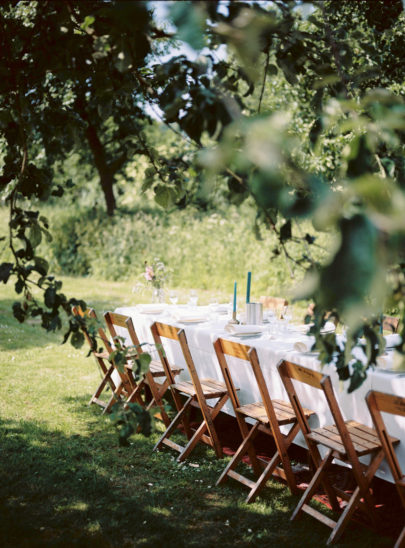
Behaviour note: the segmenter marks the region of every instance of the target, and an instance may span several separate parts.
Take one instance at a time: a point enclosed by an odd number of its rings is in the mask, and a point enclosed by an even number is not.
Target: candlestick
[[[249,303],[250,301],[250,297],[251,279],[251,274],[250,270],[247,274],[247,282],[246,299],[246,303]]]

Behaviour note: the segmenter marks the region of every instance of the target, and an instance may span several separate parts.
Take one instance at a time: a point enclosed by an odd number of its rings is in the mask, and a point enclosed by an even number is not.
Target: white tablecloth
[[[175,321],[170,313],[175,311],[175,307],[168,306],[162,315],[143,314],[135,307],[120,307],[115,312],[129,316],[133,319],[140,342],[153,343],[150,327],[154,320],[184,328],[192,356],[198,373],[200,377],[210,377],[223,381],[222,375],[212,343],[219,337],[235,340],[224,328],[229,319],[219,317],[213,320],[197,324],[182,324]],[[315,354],[296,352],[293,347],[297,339],[305,340],[305,335],[294,333],[285,333],[273,339],[263,337],[254,339],[243,339],[243,344],[254,346],[257,351],[263,372],[271,397],[289,400],[276,367],[280,359],[286,359],[318,371],[322,368]],[[343,383],[338,379],[334,366],[324,366],[323,371],[331,376],[336,396],[345,419],[352,419],[372,427],[372,423],[365,400],[366,393],[372,389],[403,396],[405,395],[405,374],[395,374],[391,372],[375,370],[370,372],[361,387],[351,394],[347,394],[347,382]],[[250,365],[233,357],[229,363],[234,383],[240,389],[239,396],[242,404],[260,400],[260,396]],[[333,421],[323,394],[311,387],[297,383],[297,392],[303,405],[315,411],[316,415],[311,423],[313,427],[329,424]],[[405,418],[384,414],[384,419],[390,434],[401,439],[396,451],[403,469],[405,469]],[[184,367],[181,378],[185,379],[190,378],[178,343],[164,339],[164,347],[170,363]],[[384,461],[377,473],[378,477],[393,482],[388,467]],[[223,408],[225,412],[234,415],[230,401]],[[306,448],[303,437],[297,436],[296,443]],[[152,352],[157,357],[156,350],[151,347]]]

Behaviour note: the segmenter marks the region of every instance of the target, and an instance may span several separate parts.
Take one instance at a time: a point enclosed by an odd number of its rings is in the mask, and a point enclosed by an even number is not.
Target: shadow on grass
[[[47,332],[42,328],[40,319],[35,318],[29,319],[21,324],[14,318],[12,310],[13,303],[18,300],[18,295],[16,298],[0,300],[0,349],[8,351],[25,349],[45,346],[49,344],[61,343],[63,339],[63,331],[51,332]]]
[[[0,445],[2,453],[0,464],[0,546],[5,547],[67,546],[100,547],[125,546],[270,546],[312,546],[326,543],[327,529],[309,518],[290,525],[289,518],[296,501],[282,485],[274,484],[265,490],[263,501],[247,506],[243,501],[247,493],[232,482],[221,488],[215,488],[215,482],[225,463],[214,458],[211,450],[199,445],[190,463],[179,465],[170,451],[151,453],[156,436],[149,439],[136,436],[130,448],[118,448],[116,434],[102,420],[93,422],[89,417],[89,432],[85,435],[68,435],[56,430],[51,431],[43,424],[26,421],[0,421]],[[342,546],[390,545],[386,543],[377,544],[371,532],[351,528]],[[85,410],[84,399],[75,408],[80,413]]]

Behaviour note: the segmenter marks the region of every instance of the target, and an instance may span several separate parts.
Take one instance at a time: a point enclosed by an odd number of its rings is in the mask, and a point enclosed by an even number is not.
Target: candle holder
[[[232,318],[229,320],[228,325],[235,325],[241,323],[237,320],[236,315],[236,310],[234,310],[232,314]]]

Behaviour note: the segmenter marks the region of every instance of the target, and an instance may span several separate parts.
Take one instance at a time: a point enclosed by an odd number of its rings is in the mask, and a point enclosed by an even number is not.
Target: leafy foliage
[[[387,305],[404,313],[404,236],[405,174],[404,147],[405,113],[402,54],[404,13],[401,2],[325,2],[313,4],[312,14],[304,17],[301,2],[229,3],[226,8],[218,2],[175,3],[170,13],[176,34],[157,28],[153,15],[144,2],[89,2],[68,4],[5,2],[1,8],[0,67],[3,76],[0,86],[0,131],[4,148],[0,191],[10,207],[9,259],[0,268],[2,282],[15,281],[15,290],[24,296],[23,303],[14,305],[15,316],[22,321],[29,315],[39,315],[46,329],[60,329],[59,309],[68,313],[73,301],[63,295],[60,284],[48,274],[49,264],[37,254],[44,239],[50,239],[48,221],[24,205],[60,196],[65,188],[51,170],[75,150],[83,163],[93,159],[111,214],[114,209],[113,180],[131,157],[141,154],[149,163],[142,185],[144,193],[153,192],[156,201],[162,208],[185,207],[191,202],[208,209],[219,197],[240,207],[246,199],[254,202],[257,213],[254,230],[259,237],[266,228],[277,237],[272,252],[308,272],[300,296],[316,301],[314,330],[323,361],[336,354],[339,374],[351,376],[351,390],[360,384],[382,348],[375,319]],[[151,109],[185,146],[163,156],[145,128]],[[337,231],[341,244],[321,263],[314,252],[318,238],[313,231],[300,232],[297,220],[311,219],[316,230]],[[319,331],[330,310],[348,327],[346,348],[340,348],[334,337],[323,339]],[[366,363],[353,363],[352,348],[362,333],[366,338]],[[187,43],[200,54],[194,59],[169,49],[174,37]],[[44,290],[44,303],[37,303],[29,289],[32,282]],[[302,256],[294,257],[290,245],[302,243]],[[81,344],[77,332],[70,323],[74,345]],[[163,61],[158,55],[166,45],[170,54]]]

